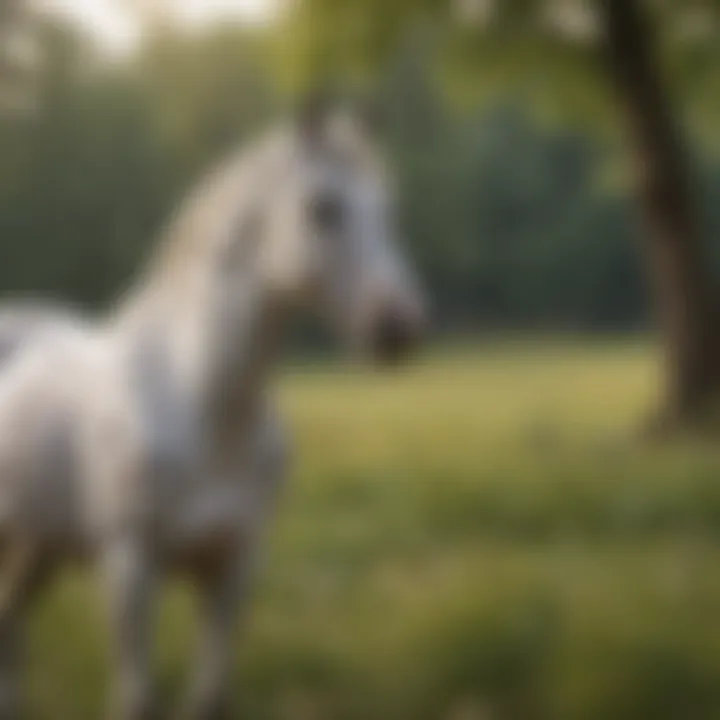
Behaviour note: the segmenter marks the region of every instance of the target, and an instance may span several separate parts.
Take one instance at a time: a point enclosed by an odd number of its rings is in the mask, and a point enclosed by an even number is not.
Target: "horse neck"
[[[161,251],[159,260],[136,292],[130,295],[118,312],[118,326],[124,334],[131,354],[143,356],[148,346],[154,347],[153,354],[161,358],[155,361],[170,378],[173,393],[182,397],[202,420],[204,431],[216,434],[222,439],[227,433],[238,432],[237,427],[253,410],[262,393],[279,347],[283,324],[283,314],[262,282],[251,251],[242,268],[226,288],[223,284],[222,236],[243,224],[235,203],[227,201],[228,185],[233,186],[235,168],[210,183],[210,190],[190,201],[193,205],[187,213],[180,215],[171,239]]]
[[[204,416],[210,427],[223,438],[227,435],[236,435],[239,426],[252,415],[263,395],[268,378],[278,356],[285,323],[285,314],[279,306],[275,304],[260,284],[250,280],[240,304],[221,318],[210,319],[210,325],[202,335],[205,339],[207,352],[200,384]]]

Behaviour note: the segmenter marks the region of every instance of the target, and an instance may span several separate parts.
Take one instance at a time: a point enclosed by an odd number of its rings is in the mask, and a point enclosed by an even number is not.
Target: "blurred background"
[[[372,95],[382,115],[382,142],[397,174],[400,225],[434,301],[436,337],[421,360],[401,375],[347,371],[304,335],[281,380],[281,399],[293,426],[297,460],[270,548],[249,633],[241,640],[235,687],[239,717],[268,719],[619,720],[720,718],[720,458],[715,448],[720,384],[720,329],[714,280],[720,267],[719,150],[720,4],[713,0],[83,0],[0,0],[0,289],[5,299],[40,295],[104,309],[147,257],[160,228],[196,180],[224,154],[291,110],[305,90],[327,84],[351,96]],[[100,717],[109,668],[96,599],[85,576],[67,577],[44,603],[33,626],[30,680],[34,717],[67,720]],[[181,586],[168,594],[157,650],[161,691],[173,697],[182,683],[193,634],[192,600]]]

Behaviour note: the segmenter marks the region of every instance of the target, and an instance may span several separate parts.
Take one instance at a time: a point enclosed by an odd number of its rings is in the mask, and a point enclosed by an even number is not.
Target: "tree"
[[[637,193],[645,225],[645,240],[647,263],[651,281],[654,285],[665,337],[669,369],[669,411],[674,418],[696,419],[715,400],[720,384],[720,334],[718,310],[706,261],[701,251],[701,231],[691,192],[691,176],[687,154],[659,72],[655,38],[648,18],[637,0],[604,0],[600,3],[607,66],[613,81],[636,157],[637,175]]]
[[[720,397],[720,331],[714,293],[702,249],[700,225],[694,202],[688,156],[674,113],[662,67],[663,51],[670,48],[673,60],[712,44],[718,24],[718,4],[710,0],[695,0],[685,3],[613,0],[463,0],[450,5],[440,0],[382,2],[378,0],[303,0],[289,17],[294,39],[312,72],[323,66],[352,73],[381,65],[409,33],[430,31],[456,75],[478,79],[477,86],[500,85],[544,76],[544,82],[525,85],[536,100],[538,86],[547,90],[547,97],[573,81],[573,103],[582,95],[594,108],[612,86],[632,157],[638,202],[644,222],[643,256],[654,293],[667,359],[667,420],[687,424],[704,417]]]

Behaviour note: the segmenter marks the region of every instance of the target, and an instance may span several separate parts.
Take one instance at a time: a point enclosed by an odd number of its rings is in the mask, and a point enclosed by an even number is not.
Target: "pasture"
[[[248,634],[237,641],[240,649],[235,684],[239,717],[255,720],[676,720],[720,717],[720,455],[708,447],[644,448],[631,441],[632,431],[654,400],[656,371],[652,350],[641,342],[537,342],[499,343],[432,352],[406,372],[377,374],[337,367],[293,367],[283,375],[279,395],[293,429],[295,461],[263,567]],[[37,720],[95,720],[101,716],[109,666],[99,604],[87,577],[65,576],[37,610],[31,629],[29,693]],[[157,681],[164,705],[178,700],[193,639],[192,598],[178,585],[164,599],[158,636]]]

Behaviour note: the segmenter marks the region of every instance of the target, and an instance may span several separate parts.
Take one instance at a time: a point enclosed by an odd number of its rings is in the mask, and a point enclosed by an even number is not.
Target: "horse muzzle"
[[[425,312],[418,307],[406,308],[393,307],[389,306],[377,314],[370,332],[370,347],[374,360],[383,365],[395,365],[407,360],[420,345],[426,330],[426,319]]]

